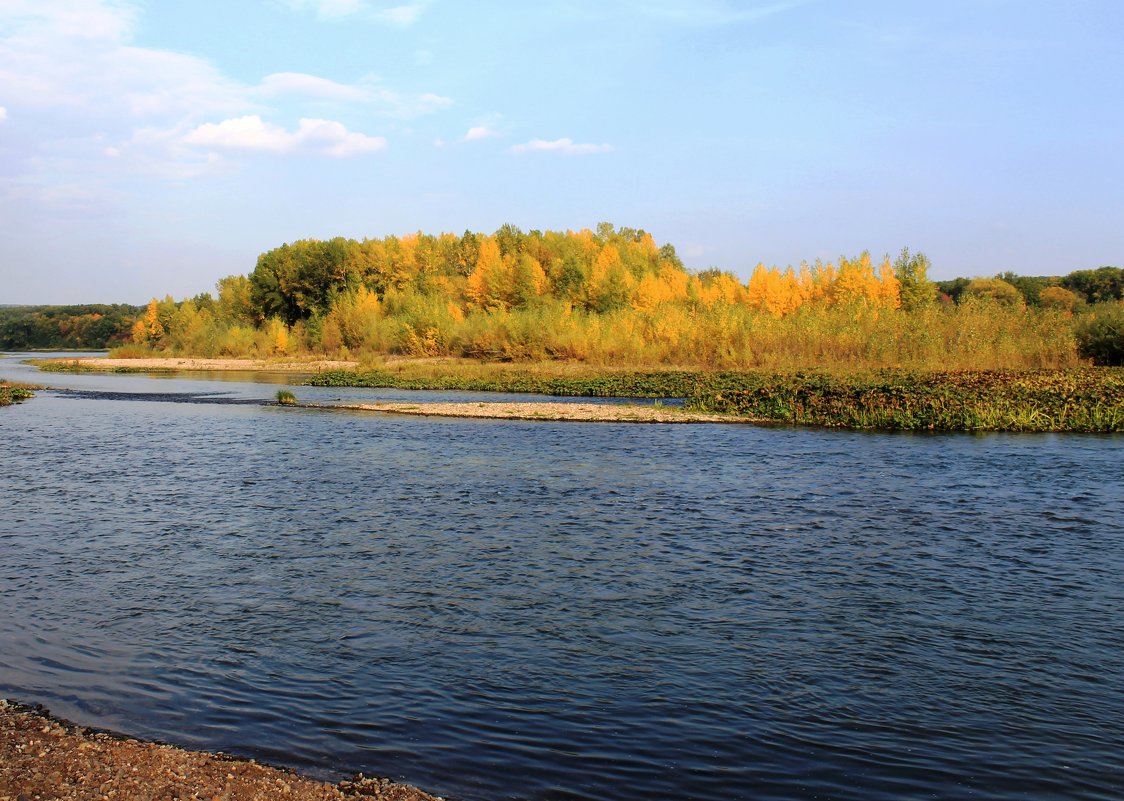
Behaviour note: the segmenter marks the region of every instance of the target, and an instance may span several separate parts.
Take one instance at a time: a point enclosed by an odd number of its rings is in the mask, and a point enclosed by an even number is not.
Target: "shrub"
[[[1081,356],[1092,360],[1095,365],[1112,366],[1124,365],[1124,305],[1116,304],[1103,304],[1086,316],[1077,327],[1076,334],[1078,350]]]

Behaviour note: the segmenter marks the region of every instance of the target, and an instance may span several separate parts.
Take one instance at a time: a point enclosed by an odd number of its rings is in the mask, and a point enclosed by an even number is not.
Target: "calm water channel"
[[[403,779],[454,799],[863,799],[948,798],[1121,799],[1124,781],[1124,438],[1107,436],[915,436],[709,425],[686,426],[430,420],[212,401],[267,399],[276,385],[135,376],[40,376],[53,385],[122,395],[49,392],[0,412],[0,695],[38,703],[79,722],[290,765],[326,778],[359,771]],[[301,398],[402,398],[409,392],[298,389]],[[26,379],[29,369],[5,357],[0,376]]]

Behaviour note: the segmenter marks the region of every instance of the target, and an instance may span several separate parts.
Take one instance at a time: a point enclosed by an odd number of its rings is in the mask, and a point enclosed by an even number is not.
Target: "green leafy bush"
[[[1117,304],[1104,304],[1086,316],[1078,325],[1075,334],[1080,355],[1093,361],[1094,365],[1111,366],[1124,365],[1124,306]]]

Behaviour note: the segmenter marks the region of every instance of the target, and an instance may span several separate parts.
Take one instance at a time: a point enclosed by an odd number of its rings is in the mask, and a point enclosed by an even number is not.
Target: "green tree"
[[[1083,295],[1086,301],[1090,304],[1115,300],[1121,300],[1124,295],[1124,269],[1115,267],[1104,266],[1094,270],[1085,270],[1075,271],[1062,278],[1060,282],[1062,286]]]
[[[932,304],[937,299],[937,286],[928,279],[929,259],[922,253],[911,254],[908,248],[903,249],[893,264],[893,273],[899,284],[899,292],[902,308],[908,311],[920,309]]]
[[[1022,305],[1024,303],[1022,295],[1017,288],[1005,281],[995,278],[978,278],[970,281],[963,292],[962,299],[971,299],[986,300],[1008,306]]]

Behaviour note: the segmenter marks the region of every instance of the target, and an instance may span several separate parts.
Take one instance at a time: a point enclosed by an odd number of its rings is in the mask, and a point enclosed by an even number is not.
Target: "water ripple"
[[[0,631],[0,691],[88,723],[289,764],[328,777],[356,771],[396,776],[458,799],[836,798],[875,799],[947,797],[1108,799],[1124,796],[1124,695],[1122,439],[1116,437],[875,435],[740,427],[525,424],[306,413],[260,406],[272,387],[223,385],[237,403],[170,403],[78,393],[48,393],[0,415],[6,462],[0,480],[0,589],[6,624]],[[164,394],[215,400],[205,383],[177,379]],[[143,378],[113,377],[105,380],[131,394],[144,392]],[[88,392],[111,391],[90,377],[79,377]]]

